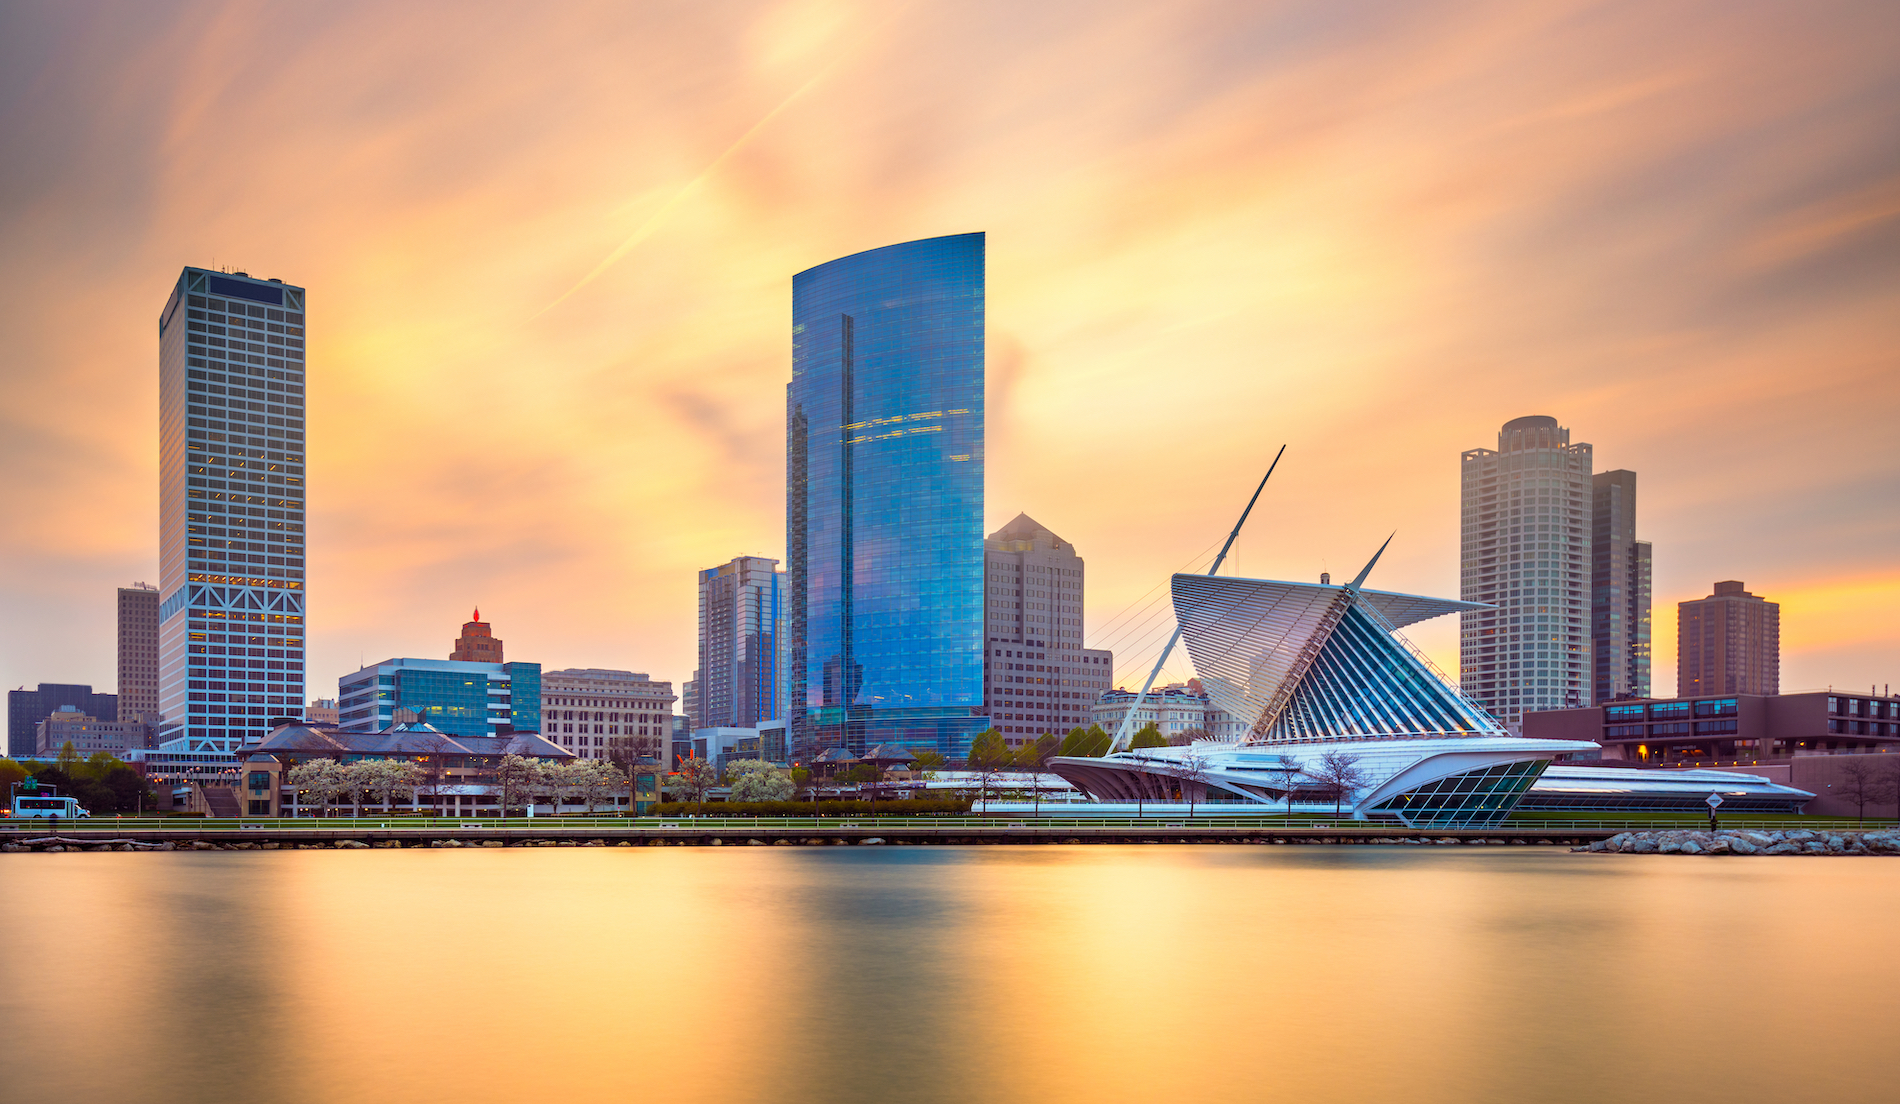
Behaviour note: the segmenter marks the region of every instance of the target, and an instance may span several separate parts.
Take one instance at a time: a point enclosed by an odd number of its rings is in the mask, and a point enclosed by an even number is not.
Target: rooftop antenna
[[[1130,738],[1130,730],[1137,713],[1145,705],[1146,697],[1182,634],[1182,630],[1177,618],[1177,626],[1159,655],[1139,694],[1123,718],[1108,749],[1108,755],[1121,750]],[[1283,444],[1220,551],[1213,561],[1207,573],[1210,577],[1217,573],[1285,450]]]

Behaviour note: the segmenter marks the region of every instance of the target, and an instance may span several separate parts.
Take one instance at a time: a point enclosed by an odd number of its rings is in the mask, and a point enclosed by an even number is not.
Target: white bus
[[[10,817],[17,819],[43,819],[57,817],[65,819],[90,818],[90,813],[78,804],[75,798],[67,797],[15,794]]]

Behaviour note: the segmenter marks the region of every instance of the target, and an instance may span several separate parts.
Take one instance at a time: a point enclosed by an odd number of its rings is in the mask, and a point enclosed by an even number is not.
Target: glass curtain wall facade
[[[983,709],[983,578],[985,237],[978,233],[919,240],[845,257],[800,273],[794,278],[793,373],[787,396],[787,711],[795,759],[838,746],[857,754],[880,742],[964,757],[971,736],[989,725]]]
[[[511,731],[538,732],[541,728],[541,665],[521,662],[493,663],[403,658],[387,660],[339,679],[340,726],[348,732],[382,732],[393,725],[396,710],[410,710],[441,731],[455,736],[488,737]]]
[[[1594,701],[1600,703],[1623,698],[1650,697],[1651,627],[1651,546],[1635,539],[1636,473],[1625,469],[1593,475],[1592,592],[1592,661],[1594,668]]]
[[[272,718],[302,716],[305,698],[305,291],[282,282],[186,267],[160,314],[160,476],[159,741],[180,737],[261,741]]]
[[[1460,689],[1517,735],[1525,712],[1578,707],[1589,703],[1593,692],[1589,631],[1593,524],[1592,445],[1570,443],[1570,432],[1548,416],[1529,416],[1508,421],[1500,430],[1498,450],[1476,449],[1462,453],[1461,598],[1497,607],[1461,614]]]
[[[783,616],[782,573],[775,559],[741,556],[721,566],[700,571],[698,581],[699,612],[698,666],[693,680],[696,693],[695,727],[746,727],[781,718],[779,658]]]

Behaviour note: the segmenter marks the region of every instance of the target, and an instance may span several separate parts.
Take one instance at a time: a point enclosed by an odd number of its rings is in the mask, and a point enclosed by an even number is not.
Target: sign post
[[[1718,830],[1716,811],[1723,802],[1723,798],[1718,794],[1712,793],[1705,799],[1709,809],[1709,821],[1710,831],[1714,832]]]

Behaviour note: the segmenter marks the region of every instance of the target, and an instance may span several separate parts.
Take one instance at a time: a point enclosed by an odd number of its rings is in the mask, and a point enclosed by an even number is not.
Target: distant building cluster
[[[1549,415],[1506,421],[1495,446],[1461,453],[1461,602],[1333,585],[1175,576],[1174,610],[1201,677],[1137,693],[1116,685],[1114,653],[1087,646],[1087,564],[1073,545],[1025,513],[984,535],[986,240],[980,232],[902,243],[833,260],[794,276],[786,407],[785,559],[743,554],[698,572],[695,669],[680,687],[637,671],[513,660],[478,608],[442,659],[392,656],[339,677],[334,698],[308,699],[306,289],[278,280],[185,267],[159,315],[159,582],[118,589],[118,694],[51,682],[9,693],[7,751],[14,758],[104,752],[128,758],[155,777],[197,783],[259,763],[269,775],[249,807],[282,808],[285,771],[314,755],[395,756],[430,742],[467,778],[495,748],[527,748],[567,763],[672,766],[683,758],[859,765],[930,753],[958,761],[986,729],[1015,749],[1089,725],[1124,733],[1152,725],[1170,745],[1245,747],[1375,739],[1568,740],[1564,759],[1660,768],[1766,762],[1900,749],[1900,700],[1886,695],[1780,694],[1779,606],[1729,580],[1678,606],[1678,699],[1651,698],[1652,546],[1638,537],[1636,472],[1595,469],[1594,449]],[[1536,745],[1499,751],[1474,791],[1394,791],[1382,808],[1401,818],[1488,816],[1497,809],[1468,794],[1520,793],[1548,753]],[[1196,753],[1180,752],[1160,766],[1070,765],[1068,774],[1105,793],[1180,794]],[[1404,624],[1456,611],[1462,622],[1455,689],[1395,635]],[[1294,768],[1292,753],[1221,761],[1232,778]],[[450,787],[437,806],[479,813],[481,793]],[[1230,798],[1265,799],[1235,780]]]

